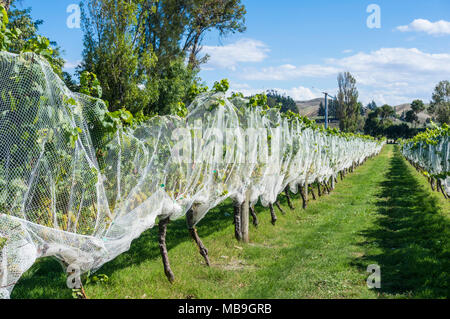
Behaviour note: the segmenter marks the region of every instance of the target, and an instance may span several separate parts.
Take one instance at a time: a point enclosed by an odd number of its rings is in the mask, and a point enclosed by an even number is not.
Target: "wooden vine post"
[[[250,192],[248,189],[246,192],[244,203],[241,210],[241,228],[242,240],[245,244],[249,242],[249,206]]]

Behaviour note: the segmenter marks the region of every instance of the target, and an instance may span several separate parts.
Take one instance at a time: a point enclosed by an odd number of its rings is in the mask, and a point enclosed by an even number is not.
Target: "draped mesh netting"
[[[447,132],[442,134],[434,137],[434,143],[428,143],[424,140],[422,141],[405,143],[402,147],[402,153],[408,160],[427,172],[431,176],[437,178],[441,184],[444,192],[450,197],[450,139]]]
[[[95,270],[129,248],[132,241],[161,218],[178,219],[192,209],[192,225],[197,224],[209,210],[229,197],[242,203],[248,190],[252,205],[259,200],[265,206],[274,203],[278,195],[287,187],[296,192],[298,186],[334,177],[340,171],[381,151],[382,143],[367,139],[344,137],[309,128],[297,118],[291,119],[281,116],[277,109],[263,110],[259,107],[249,107],[247,100],[237,97],[230,100],[220,93],[207,93],[197,98],[190,106],[187,119],[171,116],[157,116],[132,129],[120,129],[106,140],[100,124],[107,110],[102,101],[70,91],[42,58],[31,53],[19,55],[0,52],[0,297],[7,298],[19,278],[39,257],[54,256],[64,265],[77,265],[82,271]]]

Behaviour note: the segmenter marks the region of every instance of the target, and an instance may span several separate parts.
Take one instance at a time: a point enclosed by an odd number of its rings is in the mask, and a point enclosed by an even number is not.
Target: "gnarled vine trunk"
[[[169,217],[164,219],[159,220],[159,245],[163,263],[165,275],[172,284],[175,278],[170,266],[166,244],[167,225],[170,221]]]
[[[269,207],[271,215],[271,222],[274,226],[277,220],[277,217],[274,210],[272,202],[271,204],[270,202]]]
[[[250,215],[251,213],[252,218],[252,222],[255,227],[258,227],[259,223],[254,207],[251,205],[249,205]]]
[[[276,206],[280,211],[283,215],[286,214],[284,210],[283,210],[279,204],[279,203],[277,200],[275,203]]]
[[[197,245],[199,249],[200,254],[202,255],[205,260],[207,266],[210,266],[210,263],[208,254],[208,250],[204,245],[198,234],[197,230],[193,223],[193,211],[189,210],[186,215],[187,219],[187,223],[190,235],[193,238]]]
[[[302,208],[305,209],[307,208],[307,200],[308,202],[307,195],[307,186],[305,186],[301,185],[300,188],[300,192],[302,199]]]
[[[234,214],[234,218],[235,234],[235,238],[239,241],[243,240],[242,239],[241,222],[241,212],[242,206],[239,202],[235,201],[233,202]]]
[[[294,209],[294,207],[291,200],[288,188],[286,187],[284,191],[285,193],[285,197],[286,195],[288,205],[290,209]]]
[[[310,190],[313,200],[316,200],[316,197],[313,186],[311,185],[309,190]]]

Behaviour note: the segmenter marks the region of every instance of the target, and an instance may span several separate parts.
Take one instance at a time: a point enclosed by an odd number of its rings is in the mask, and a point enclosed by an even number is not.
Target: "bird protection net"
[[[409,161],[422,169],[430,177],[437,179],[443,193],[450,197],[450,139],[449,137],[450,131],[448,127],[444,128],[437,128],[430,131],[431,134],[425,138],[418,140],[406,142],[402,146],[402,153]]]
[[[162,218],[178,219],[191,210],[190,226],[197,224],[209,210],[230,197],[241,204],[248,192],[252,205],[259,201],[265,206],[274,203],[278,195],[288,186],[295,193],[298,186],[335,177],[341,171],[363,161],[381,150],[383,142],[357,137],[349,137],[311,128],[298,118],[289,119],[281,114],[278,109],[264,109],[258,106],[249,106],[248,100],[240,97],[228,98],[222,93],[207,93],[200,96],[189,106],[186,119],[175,116],[156,116],[132,128],[120,128],[108,134],[102,125],[108,110],[101,100],[70,91],[43,58],[31,53],[15,54],[0,52],[0,298],[9,298],[11,291],[23,273],[32,266],[37,258],[48,256],[56,257],[63,266],[76,265],[81,272],[94,271],[129,248],[132,241]]]

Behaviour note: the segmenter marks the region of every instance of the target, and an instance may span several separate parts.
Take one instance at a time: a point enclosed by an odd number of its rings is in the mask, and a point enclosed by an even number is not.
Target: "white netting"
[[[193,212],[192,225],[198,223],[208,211],[230,197],[242,203],[248,189],[252,205],[259,200],[265,206],[274,203],[278,195],[288,186],[296,192],[298,186],[335,177],[339,172],[381,151],[382,143],[368,139],[338,136],[319,130],[313,130],[296,118],[289,120],[275,109],[263,110],[259,107],[249,107],[243,98],[228,99],[222,94],[204,93],[189,106],[189,115],[184,119],[174,116],[157,116],[133,129],[120,129],[106,141],[100,124],[107,110],[102,101],[69,91],[44,59],[30,53],[19,55],[0,52],[0,298],[7,298],[18,279],[39,257],[54,256],[67,265],[77,265],[82,271],[95,270],[129,248],[132,240],[154,225],[158,218],[180,219],[191,208]]]
[[[431,176],[439,180],[445,193],[450,197],[450,141],[447,128],[447,132],[443,130],[428,140],[413,141],[403,144],[402,149],[403,155],[411,162],[418,166],[425,171]]]

